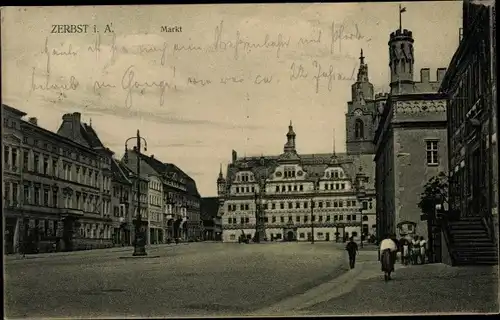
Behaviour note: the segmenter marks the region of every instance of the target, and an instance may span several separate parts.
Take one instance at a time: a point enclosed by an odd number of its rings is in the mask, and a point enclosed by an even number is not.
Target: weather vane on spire
[[[401,5],[399,5],[399,30],[402,30],[402,13],[406,12],[406,7],[401,7]]]

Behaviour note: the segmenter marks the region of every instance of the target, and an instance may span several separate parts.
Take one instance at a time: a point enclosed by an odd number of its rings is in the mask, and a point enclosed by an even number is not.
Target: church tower
[[[220,170],[219,175],[217,181],[217,189],[219,200],[223,199],[225,195],[226,181],[223,176],[222,169],[222,163],[220,166]]]
[[[401,28],[390,34],[390,39],[388,43],[389,49],[390,82],[391,94],[393,95],[411,93],[414,91],[414,82],[413,78],[414,74],[414,52],[412,32]]]
[[[287,140],[286,144],[284,146],[284,153],[296,153],[296,148],[295,141],[296,135],[293,129],[292,122],[290,121],[288,133],[286,134]]]
[[[375,147],[372,141],[375,132],[374,121],[375,117],[374,94],[373,84],[369,82],[368,71],[368,66],[365,62],[365,58],[363,54],[363,49],[359,57],[360,63],[356,81],[351,87],[351,100],[348,104],[348,108],[346,116],[346,145],[348,154],[370,154],[374,153]]]

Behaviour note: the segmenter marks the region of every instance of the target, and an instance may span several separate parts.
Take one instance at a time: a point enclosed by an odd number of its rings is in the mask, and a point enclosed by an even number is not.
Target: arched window
[[[362,120],[360,119],[356,119],[355,124],[355,138],[358,139],[363,139],[364,137],[364,124]]]

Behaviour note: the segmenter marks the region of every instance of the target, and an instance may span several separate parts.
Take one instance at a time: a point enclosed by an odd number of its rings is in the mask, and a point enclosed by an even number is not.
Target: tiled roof
[[[81,123],[80,131],[82,135],[92,148],[105,148],[103,144],[100,140],[97,134],[93,128],[85,123]]]
[[[200,195],[197,189],[196,182],[187,174],[181,169],[174,164],[170,163],[164,163],[164,164],[168,169],[168,170],[172,172],[176,172],[179,176],[184,178],[185,180],[186,187],[189,194],[194,196],[199,197]]]
[[[113,175],[113,180],[125,184],[130,184],[131,182],[128,177],[128,170],[124,170],[117,159],[112,158],[111,161],[111,168]]]
[[[341,167],[349,178],[354,179],[356,174],[359,170],[359,166],[362,166],[364,172],[370,175],[373,171],[374,164],[371,158],[363,158],[353,155],[348,155],[344,153],[335,153],[336,158],[334,162],[333,153],[323,153],[321,154],[310,154],[298,155],[299,158],[290,162],[300,164],[307,173],[308,178],[315,179],[322,177],[325,171],[328,167],[335,166]],[[280,165],[280,155],[274,155],[270,156],[263,156],[238,158],[235,162],[228,165],[226,176],[228,183],[232,182],[237,172],[248,170],[253,172],[257,181],[269,178],[279,164]]]

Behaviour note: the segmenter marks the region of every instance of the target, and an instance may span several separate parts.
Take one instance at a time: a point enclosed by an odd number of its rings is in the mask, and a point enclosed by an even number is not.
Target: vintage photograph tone
[[[1,11],[1,146],[4,315],[6,319],[200,317],[360,315],[498,313],[498,239],[499,231],[498,112],[496,84],[496,20],[495,1],[451,1],[303,4],[246,4],[43,7],[3,7]]]

